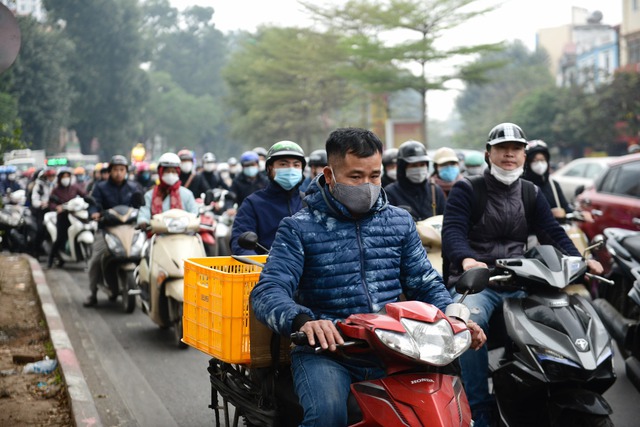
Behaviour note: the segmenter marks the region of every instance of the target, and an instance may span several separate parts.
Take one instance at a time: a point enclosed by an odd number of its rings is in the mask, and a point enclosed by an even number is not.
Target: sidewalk
[[[48,326],[51,340],[53,344],[60,367],[62,371],[67,388],[74,424],[79,427],[84,426],[101,427],[102,425],[93,397],[86,382],[74,350],[66,331],[39,262],[31,256],[22,255],[28,260],[41,305],[42,310]]]

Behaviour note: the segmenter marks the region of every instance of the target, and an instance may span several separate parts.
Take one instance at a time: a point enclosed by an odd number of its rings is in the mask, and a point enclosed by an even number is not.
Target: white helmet
[[[181,164],[181,160],[177,154],[168,152],[160,156],[158,163],[158,167],[164,167],[162,168],[171,167],[179,168]]]
[[[26,202],[26,191],[21,189],[11,192],[9,196],[10,202],[10,203],[16,205],[24,205]]]

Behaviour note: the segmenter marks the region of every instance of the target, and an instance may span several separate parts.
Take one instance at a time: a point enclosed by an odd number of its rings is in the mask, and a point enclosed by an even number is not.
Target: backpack
[[[473,190],[474,198],[472,209],[472,214],[470,220],[470,229],[479,222],[485,211],[487,200],[487,192],[486,183],[483,175],[467,176],[466,178],[471,184]],[[536,206],[536,201],[537,195],[535,185],[531,182],[520,178],[521,184],[522,197],[527,225],[529,229],[534,217]],[[448,284],[449,276],[449,260],[443,253],[443,278],[445,285],[449,288]]]

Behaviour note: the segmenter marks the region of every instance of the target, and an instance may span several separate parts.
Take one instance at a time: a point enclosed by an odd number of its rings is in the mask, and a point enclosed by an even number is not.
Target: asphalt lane
[[[162,330],[137,308],[133,314],[123,314],[117,303],[110,303],[104,294],[99,293],[99,307],[88,309],[81,306],[88,293],[87,272],[80,266],[68,265],[64,269],[45,270],[47,280],[93,396],[104,426],[200,426],[213,424],[214,414],[208,407],[210,400],[210,388],[207,369],[209,357],[196,349],[179,350],[173,344],[172,330]],[[613,408],[612,420],[617,427],[638,427],[638,408],[640,404],[640,394],[627,379],[624,370],[624,361],[616,351],[615,365],[618,379],[604,396]]]
[[[172,330],[162,330],[137,308],[133,314],[125,314],[120,311],[118,304],[109,302],[104,294],[99,293],[99,306],[95,308],[83,308],[82,303],[88,294],[87,272],[83,269],[65,265],[65,270],[57,269],[47,270],[45,274],[68,334],[72,342],[104,425],[113,426],[193,426],[212,425],[214,414],[208,407],[210,400],[210,389],[207,369],[209,357],[200,351],[190,348],[183,351],[174,346]]]

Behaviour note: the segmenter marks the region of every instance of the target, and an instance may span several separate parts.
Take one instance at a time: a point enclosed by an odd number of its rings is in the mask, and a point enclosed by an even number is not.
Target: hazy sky
[[[441,43],[452,46],[459,45],[496,42],[519,39],[532,49],[535,45],[535,36],[538,29],[558,26],[571,23],[572,6],[585,8],[590,11],[599,10],[603,12],[603,24],[620,25],[622,13],[622,0],[480,0],[478,4],[484,6],[502,3],[498,9],[463,25],[446,36]],[[304,26],[308,24],[301,7],[296,0],[170,0],[173,6],[182,9],[189,5],[209,6],[214,8],[214,22],[217,28],[224,32],[240,29],[253,30],[260,24],[272,24],[286,26]],[[442,92],[432,92],[429,96],[429,108],[431,117],[443,119],[447,117],[452,109],[456,90]],[[338,4],[340,0],[317,1],[318,4]]]

